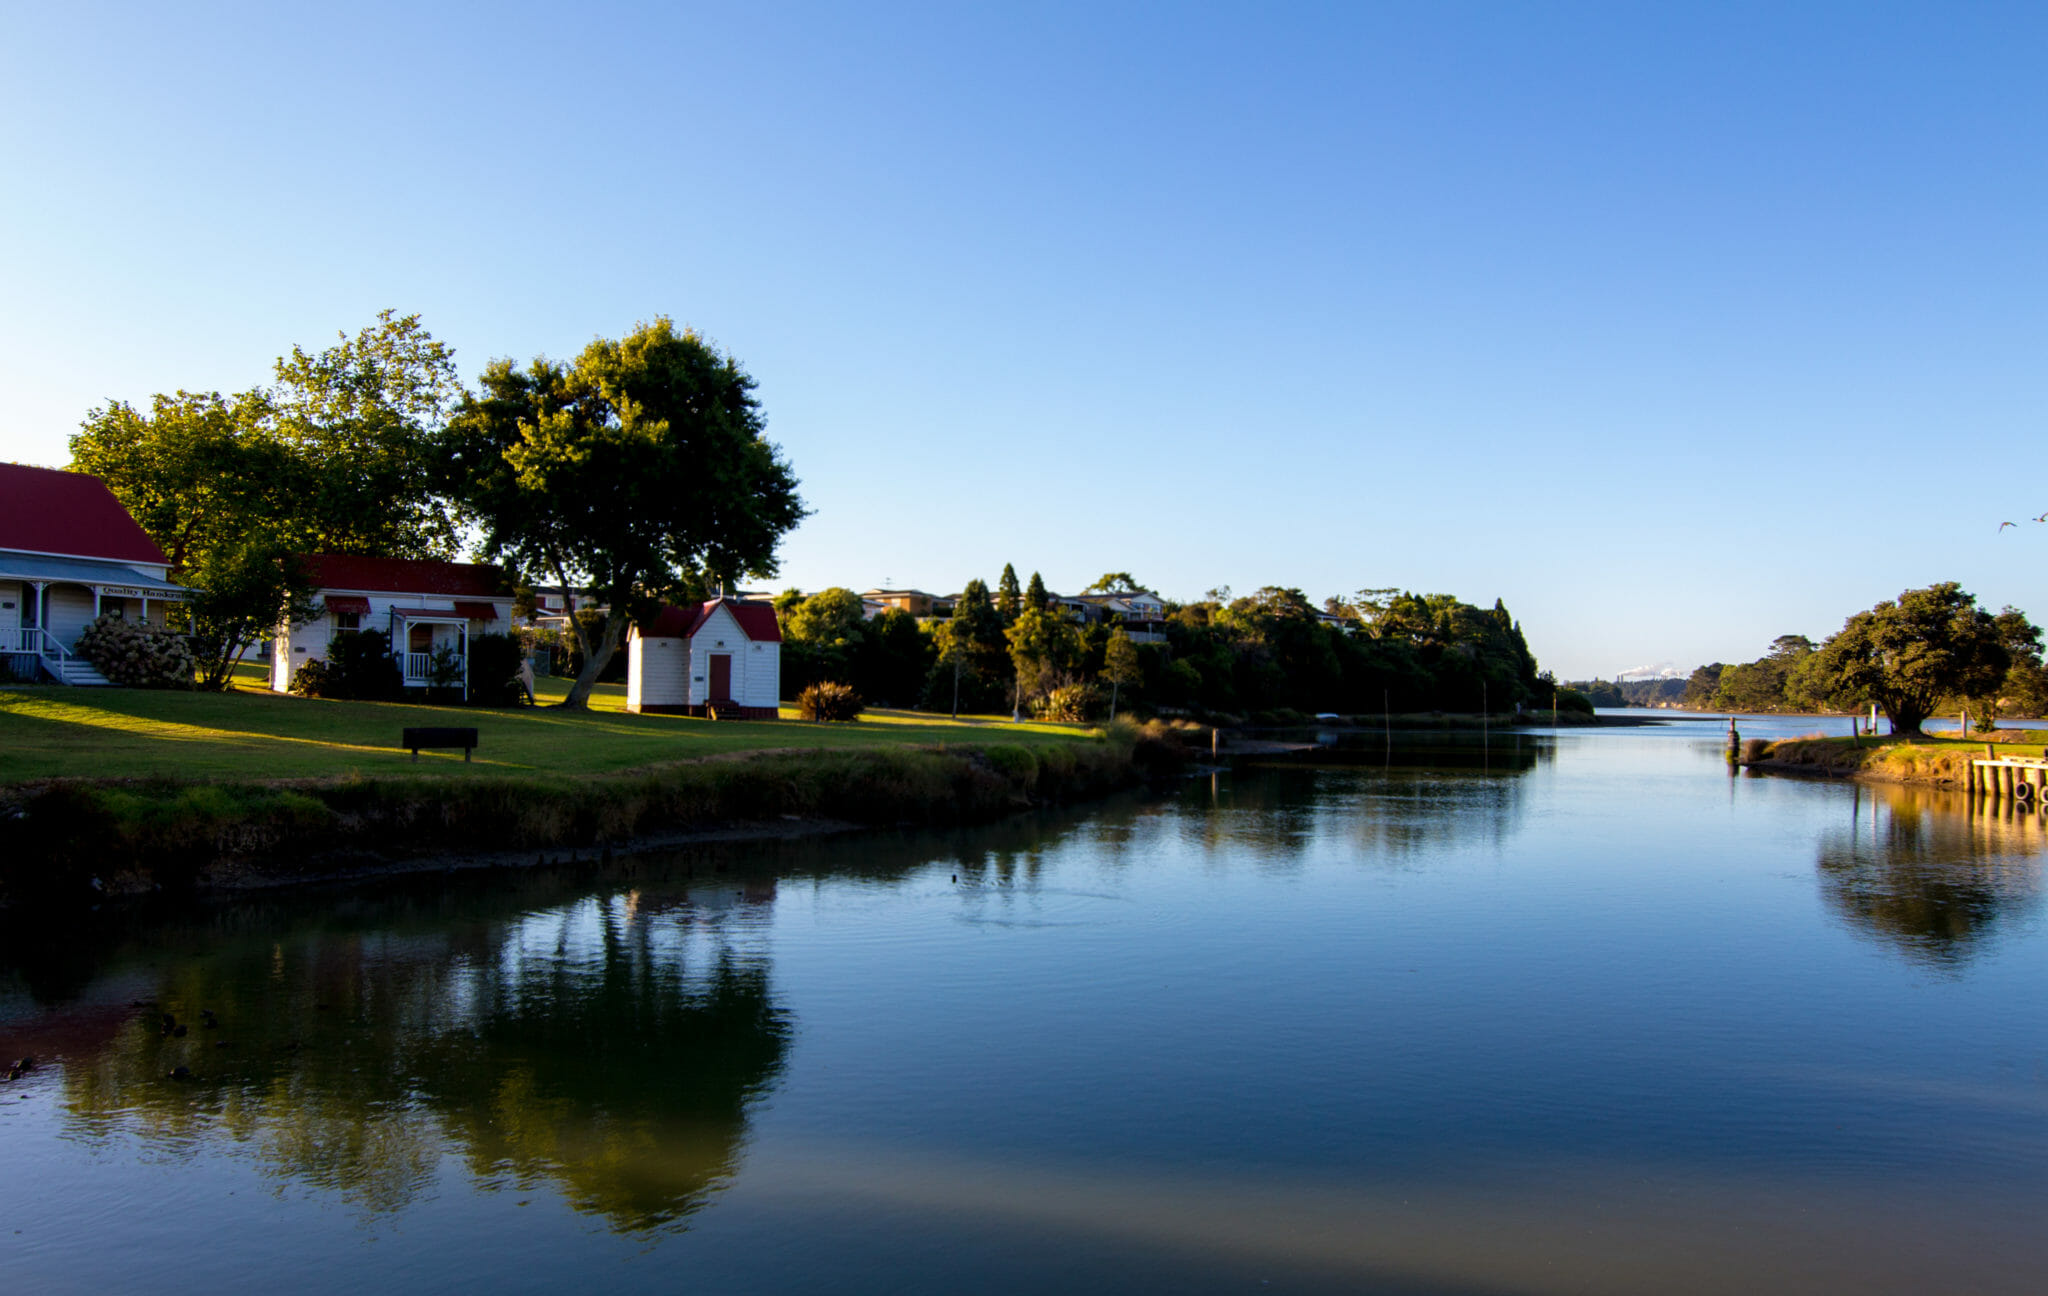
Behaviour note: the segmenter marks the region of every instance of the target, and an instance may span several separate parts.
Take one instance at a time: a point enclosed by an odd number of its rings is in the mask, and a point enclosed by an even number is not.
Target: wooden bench
[[[463,748],[465,762],[471,761],[471,753],[478,745],[478,732],[477,728],[453,727],[408,727],[403,730],[401,746],[410,750],[415,763],[421,749]]]

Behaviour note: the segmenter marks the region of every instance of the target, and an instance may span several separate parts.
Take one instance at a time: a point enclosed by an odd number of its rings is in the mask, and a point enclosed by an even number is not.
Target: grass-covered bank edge
[[[1740,762],[1744,768],[1760,772],[1945,786],[1966,786],[1971,760],[1985,758],[1988,743],[2001,755],[2040,756],[2045,735],[2040,730],[2002,730],[1972,739],[1810,736],[1772,741],[1753,739],[1745,742]]]
[[[407,871],[437,857],[533,864],[574,851],[604,852],[694,833],[777,836],[797,824],[840,826],[981,824],[1032,807],[1094,798],[1179,767],[1186,757],[1168,730],[1118,723],[1087,739],[1033,747],[1021,744],[786,751],[714,757],[601,775],[516,774],[456,780],[396,775],[282,782],[66,779],[0,789],[0,816],[14,845],[0,862],[0,907],[69,902],[166,890],[216,891]]]

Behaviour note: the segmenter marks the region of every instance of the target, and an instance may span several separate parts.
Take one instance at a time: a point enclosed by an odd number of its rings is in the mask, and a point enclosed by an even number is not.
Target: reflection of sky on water
[[[1671,732],[1423,733],[1239,766],[1176,789],[984,828],[698,848],[613,865],[270,899],[48,947],[0,984],[0,1033],[55,1056],[20,1097],[0,1090],[0,1137],[15,1168],[0,1209],[22,1231],[14,1269],[29,1286],[213,1291],[289,1267],[311,1291],[382,1283],[778,1291],[1367,1289],[1424,1292],[2034,1289],[2048,1258],[2036,1221],[2047,1200],[2048,1025],[2041,1020],[2040,819],[1979,812],[1949,793],[1726,775],[1712,727]],[[220,1012],[225,1051],[204,1030],[167,1042],[128,999]],[[129,1225],[96,1248],[85,1224],[112,1214]],[[181,1057],[199,1079],[163,1079]]]

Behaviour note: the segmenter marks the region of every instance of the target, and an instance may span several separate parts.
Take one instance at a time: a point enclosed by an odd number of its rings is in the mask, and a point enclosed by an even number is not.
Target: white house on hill
[[[634,712],[709,715],[725,718],[773,719],[778,717],[780,630],[772,605],[723,597],[694,606],[665,608],[649,625],[632,627],[628,633],[627,709]]]

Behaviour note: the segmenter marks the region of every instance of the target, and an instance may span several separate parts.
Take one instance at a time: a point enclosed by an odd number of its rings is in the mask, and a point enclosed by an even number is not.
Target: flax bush
[[[190,689],[194,687],[195,659],[186,636],[161,626],[132,621],[109,612],[88,623],[76,645],[77,651],[111,682],[129,687]]]

